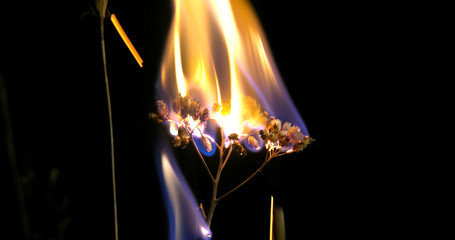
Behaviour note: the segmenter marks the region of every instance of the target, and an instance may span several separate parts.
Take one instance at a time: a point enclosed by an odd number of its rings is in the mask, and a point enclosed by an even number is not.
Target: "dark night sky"
[[[405,228],[403,223],[411,210],[406,197],[409,181],[401,175],[409,160],[387,157],[396,145],[388,139],[394,125],[405,124],[399,117],[405,107],[404,103],[396,104],[397,97],[405,80],[404,36],[409,26],[402,7],[392,4],[349,5],[338,3],[306,3],[296,6],[294,1],[252,1],[267,36],[278,67],[288,89],[316,142],[301,153],[284,157],[273,163],[257,178],[217,207],[213,224],[217,239],[266,239],[268,232],[268,207],[270,194],[274,194],[285,212],[288,239],[309,239],[339,236],[368,238],[388,236],[395,230]],[[56,4],[36,2],[25,6],[5,6],[0,7],[2,32],[0,75],[6,86],[18,167],[23,183],[32,239],[113,239],[113,223],[108,125],[99,33],[99,20],[90,11],[90,1],[63,2]],[[148,113],[154,110],[154,86],[167,33],[172,15],[171,1],[112,1],[107,8],[117,17],[144,61],[144,69],[139,67],[110,23],[106,21],[107,64],[112,98],[117,174],[120,239],[165,239],[167,222],[153,161],[158,125],[147,119]],[[21,239],[21,224],[11,168],[3,143],[1,147],[1,182],[5,184],[1,211],[7,222],[7,232]],[[198,164],[184,163],[189,181],[194,186],[196,196],[204,196],[207,178]],[[5,135],[2,116],[2,143]],[[17,14],[7,15],[10,9]]]

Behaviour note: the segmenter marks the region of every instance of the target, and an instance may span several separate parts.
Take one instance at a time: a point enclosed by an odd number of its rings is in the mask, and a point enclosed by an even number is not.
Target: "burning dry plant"
[[[218,203],[247,183],[275,158],[302,150],[313,141],[309,136],[307,129],[282,80],[275,64],[264,33],[251,5],[246,0],[174,0],[174,15],[165,47],[156,88],[158,99],[156,112],[149,114],[151,118],[168,126],[173,139],[173,146],[181,148],[193,146],[212,182],[211,203],[200,207],[202,212],[197,212],[198,225],[205,230],[195,234],[207,231]],[[182,179],[174,177],[179,172],[167,148],[161,150],[158,172],[162,175],[163,190],[170,201],[166,201],[169,213],[170,236],[186,234],[181,229],[193,224],[194,221],[184,221],[184,208],[180,196],[188,194],[185,187],[180,187]],[[236,186],[226,191],[219,188],[221,176],[230,159],[234,156],[248,158],[261,153],[265,155],[264,160],[257,169],[251,169],[252,173]],[[207,164],[208,158],[218,160],[217,165]],[[282,121],[276,117],[285,119],[290,122]],[[184,189],[181,194],[177,189]],[[192,236],[191,229],[188,235]]]
[[[273,158],[296,152],[301,151],[314,141],[313,139],[301,132],[299,126],[293,126],[288,122],[282,123],[282,121],[268,114],[266,111],[258,111],[258,104],[249,104],[256,107],[250,108],[246,107],[249,114],[256,115],[261,115],[263,122],[260,128],[248,129],[248,134],[242,133],[230,133],[227,137],[223,128],[222,121],[219,125],[221,136],[221,140],[219,143],[212,137],[204,132],[209,121],[219,119],[222,115],[223,109],[221,105],[217,103],[213,104],[211,111],[190,95],[183,96],[179,94],[177,98],[174,99],[170,111],[165,102],[161,100],[157,100],[157,112],[151,113],[149,117],[159,123],[168,124],[170,128],[170,132],[174,136],[173,143],[174,147],[186,148],[189,145],[193,145],[212,182],[212,193],[210,205],[206,212],[200,203],[202,213],[209,227],[210,226],[215,208],[219,202],[248,182],[260,172]],[[258,154],[261,148],[266,147],[266,155],[264,161],[261,166],[242,182],[238,185],[225,193],[218,193],[218,188],[223,170],[233,154],[242,157],[247,157],[247,149],[251,149]],[[219,160],[216,172],[214,175],[206,163],[206,159],[201,152],[206,153],[211,153],[218,150]],[[196,138],[200,144],[196,144]]]

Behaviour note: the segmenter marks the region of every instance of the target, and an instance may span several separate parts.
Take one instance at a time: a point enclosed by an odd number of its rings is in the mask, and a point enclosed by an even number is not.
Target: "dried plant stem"
[[[234,188],[229,191],[220,197],[215,200],[219,201],[223,199],[235,191],[248,182],[253,178],[260,172],[261,172],[264,167],[268,164],[273,157],[269,157],[269,158],[265,160],[263,164],[252,174],[246,179],[241,183]]]
[[[112,174],[113,193],[114,215],[115,235],[115,239],[118,240],[118,225],[117,202],[116,183],[115,170],[114,147],[113,127],[112,116],[112,110],[111,105],[109,85],[107,72],[106,57],[105,45],[104,34],[104,16],[102,16],[100,21],[101,39],[102,53],[104,69],[104,73],[106,90],[107,101],[109,117],[110,135],[111,162]]]
[[[223,145],[224,138],[222,137],[222,141],[220,145],[216,144],[218,148],[219,152],[219,160],[217,172],[214,178],[212,174],[206,163],[204,158],[200,152],[192,136],[194,129],[190,132],[189,132],[194,146],[199,156],[211,178],[212,182],[212,194],[209,208],[206,214],[201,203],[201,210],[204,216],[209,227],[210,227],[213,216],[214,211],[218,203],[232,193],[237,190],[248,182],[258,174],[274,157],[283,155],[283,153],[279,154],[279,151],[267,151],[266,157],[264,163],[253,173],[246,179],[238,185],[229,191],[224,194],[220,197],[217,197],[219,183],[221,176],[222,171],[226,165],[231,155],[233,148],[232,143],[228,148],[224,148]],[[223,136],[223,132],[221,129],[222,135]]]
[[[230,147],[226,157],[225,158],[225,159],[221,167],[221,170],[224,168],[231,154],[233,149],[231,145]]]
[[[220,160],[218,166],[218,168],[215,179],[213,182],[212,189],[212,196],[210,205],[209,209],[207,213],[207,218],[206,220],[209,228],[210,228],[211,222],[215,208],[218,202],[217,197],[216,199],[217,194],[219,181],[221,176],[221,174],[223,167],[222,152],[220,152]],[[224,160],[227,161],[227,160],[228,159]]]
[[[191,136],[191,141],[193,144],[195,148],[196,149],[199,156],[202,161],[203,164],[205,168],[212,180],[213,181],[215,180],[208,166],[205,161],[196,144],[192,136],[193,135],[189,135]]]
[[[272,155],[267,158],[264,162],[257,170],[241,183],[220,197],[217,197],[218,187],[222,171],[228,160],[233,149],[231,144],[225,158],[223,152],[227,149],[220,148],[220,159],[216,176],[213,182],[212,191],[212,196],[210,206],[206,216],[207,216],[206,220],[209,228],[210,227],[213,216],[214,211],[216,206],[217,206],[218,202],[225,198],[232,193],[237,190],[257,175],[270,161],[274,156]]]
[[[23,239],[31,239],[31,233],[24,192],[18,167],[18,161],[17,161],[14,143],[14,138],[11,120],[8,104],[7,97],[7,93],[2,76],[0,74],[0,107],[2,111],[5,129],[6,149],[8,159],[10,163],[11,171],[16,191],[17,204],[18,204],[22,227],[22,235]]]

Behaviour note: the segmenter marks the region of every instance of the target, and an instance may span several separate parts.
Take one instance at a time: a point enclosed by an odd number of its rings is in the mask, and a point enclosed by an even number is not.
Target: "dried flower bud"
[[[159,100],[157,102],[157,112],[160,117],[165,121],[169,120],[168,119],[168,116],[169,112],[166,103],[163,102],[165,101]]]
[[[286,122],[282,125],[281,131],[285,131],[285,132],[289,131],[290,127],[291,129],[291,123],[287,122]]]
[[[269,134],[268,133],[265,129],[261,129],[259,132],[259,134],[263,140],[267,140],[269,138]]]
[[[247,140],[248,145],[257,150],[260,149],[260,146],[256,138],[252,136],[249,136]]]
[[[305,136],[300,130],[301,129],[295,126],[292,126],[288,131],[287,135],[289,138],[292,144],[295,144],[303,140]]]
[[[247,155],[247,151],[246,150],[239,142],[236,142],[232,144],[233,147],[239,155],[243,157]]]
[[[239,140],[239,137],[237,133],[231,133],[228,137],[229,139],[233,141],[238,140]]]
[[[149,113],[149,119],[151,119],[157,122],[158,123],[162,123],[163,121],[159,115],[155,113]]]
[[[314,142],[316,140],[308,136],[305,136],[303,141],[302,142],[306,145],[308,145]]]
[[[106,15],[106,12],[108,0],[96,0],[95,3],[95,7],[98,12],[100,15],[101,19],[104,19]]]
[[[188,104],[189,106],[188,99],[188,95],[184,97],[179,93],[178,97],[176,97],[173,101],[172,108],[175,113],[180,115],[183,119],[187,117],[188,115]]]
[[[265,140],[269,140],[269,141],[274,143],[275,142],[278,140],[276,135],[275,134],[270,132],[271,131],[266,130],[262,129],[264,130],[260,130],[259,133],[262,139]]]
[[[269,140],[273,143],[275,143],[278,139],[276,135],[272,133],[269,133],[269,135],[268,140]]]
[[[180,110],[180,116],[184,119],[188,117],[189,113],[188,109],[188,105],[183,105]]]
[[[281,131],[281,128],[282,124],[281,120],[273,118],[271,118],[268,123],[267,128],[267,129],[270,133],[277,134]]]
[[[202,135],[201,140],[203,146],[205,150],[205,151],[210,153],[213,149],[212,148],[212,144],[208,138]]]
[[[175,137],[174,135],[173,146],[176,147],[180,147],[182,142],[182,140],[177,134]]]
[[[199,119],[200,105],[201,105],[200,102],[193,99],[190,99],[189,101],[188,110],[188,114],[195,120]]]
[[[173,100],[172,108],[174,112],[180,115],[183,120],[189,116],[190,116],[195,120],[199,119],[201,114],[200,109],[201,105],[199,101],[192,99],[190,94],[187,95],[183,97],[180,93],[177,98]]]
[[[289,137],[285,136],[283,136],[279,141],[279,145],[282,147],[286,147],[290,142],[290,141]]]
[[[294,148],[293,149],[294,152],[302,151],[304,149],[310,144],[314,142],[315,140],[312,138],[308,136],[304,136],[304,139],[301,141],[295,144]]]
[[[298,152],[303,150],[306,146],[303,142],[299,142],[295,144],[293,150],[293,152]]]
[[[174,142],[173,140],[174,147],[179,147],[186,148],[190,141],[190,137],[188,133],[184,128],[180,127],[178,130],[178,134],[174,137]]]
[[[210,113],[208,109],[209,108],[204,108],[200,114],[200,121],[203,122],[207,121],[210,117]]]
[[[182,139],[182,148],[184,148],[189,144],[190,140],[190,136],[188,132],[183,128],[179,128],[178,133],[179,135]]]
[[[286,131],[281,131],[277,134],[276,134],[279,140],[280,139],[284,137],[286,137],[288,132]]]
[[[157,113],[149,113],[149,119],[155,120],[156,122],[161,123],[165,121],[168,121],[169,115],[168,109],[166,104],[161,100],[159,100],[155,103],[157,103]]]
[[[180,100],[181,99],[177,98],[175,100],[174,98],[172,105],[172,109],[176,114],[180,114],[181,109]],[[180,98],[180,95],[179,96]]]

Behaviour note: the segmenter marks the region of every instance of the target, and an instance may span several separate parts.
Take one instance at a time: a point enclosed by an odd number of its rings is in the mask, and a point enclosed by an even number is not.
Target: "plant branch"
[[[218,166],[218,168],[215,179],[213,183],[212,190],[212,196],[210,206],[208,211],[206,220],[209,228],[210,228],[211,222],[215,208],[218,202],[217,197],[216,198],[217,194],[218,186],[221,175],[221,174],[223,167],[223,150],[224,149],[220,148],[220,158]]]
[[[268,164],[273,157],[268,157],[270,158],[266,158],[266,159],[262,165],[251,175],[241,183],[237,186],[232,189],[231,190],[220,197],[216,199],[216,201],[220,201],[235,191],[248,182],[260,172],[261,172],[264,167]]]
[[[110,137],[111,159],[112,177],[113,191],[114,213],[115,235],[115,239],[118,240],[118,224],[117,203],[116,182],[115,171],[114,148],[113,126],[112,117],[112,112],[110,96],[110,91],[107,72],[106,57],[105,45],[104,34],[104,16],[102,15],[100,19],[101,41],[104,70],[105,83],[108,109],[109,117]]]
[[[202,131],[198,128],[201,123],[202,125],[202,122],[199,122],[192,130],[190,133],[191,136],[195,130],[198,129],[200,132],[202,136]]]
[[[286,152],[283,152],[275,155],[273,156],[276,157],[282,156],[290,153]]]
[[[231,144],[229,148],[229,150],[226,157],[225,158],[225,159],[222,164],[222,167],[221,167],[223,170],[231,154],[233,149],[232,144]]]
[[[191,141],[202,162],[212,181],[215,181],[215,179],[212,174],[207,164],[206,163],[204,158],[198,148],[196,144],[192,135],[191,133],[190,135]],[[189,132],[187,129],[186,131],[189,133]],[[194,129],[193,130],[194,132]]]

